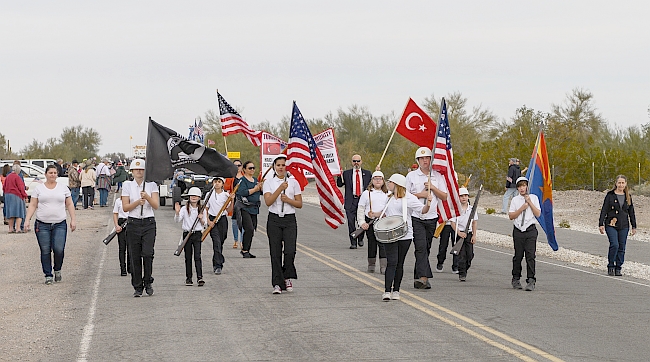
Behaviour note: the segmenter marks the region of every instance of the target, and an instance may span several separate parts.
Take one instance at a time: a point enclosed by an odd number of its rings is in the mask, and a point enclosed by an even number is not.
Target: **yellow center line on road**
[[[451,319],[409,299],[410,298],[416,300],[450,316],[458,319],[485,332],[498,337],[512,344],[528,350],[530,352],[554,362],[562,362],[563,360],[552,355],[537,348],[491,328],[458,313],[416,295],[407,291],[400,291],[401,296],[407,296],[400,301],[406,304],[486,343],[502,350],[524,361],[535,361],[535,359],[525,355],[514,349],[487,337]],[[378,278],[366,274],[353,267],[297,242],[297,251],[302,253],[323,264],[368,286],[381,292],[384,292],[384,281]],[[268,236],[265,231],[258,230],[263,234]]]

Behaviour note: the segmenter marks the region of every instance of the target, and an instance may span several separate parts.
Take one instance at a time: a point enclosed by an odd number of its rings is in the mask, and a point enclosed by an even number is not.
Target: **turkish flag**
[[[410,97],[396,130],[397,132],[412,142],[421,147],[433,147],[436,134],[436,124]]]

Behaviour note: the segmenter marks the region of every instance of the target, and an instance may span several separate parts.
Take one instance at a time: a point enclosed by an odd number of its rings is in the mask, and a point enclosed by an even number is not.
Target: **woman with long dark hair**
[[[250,250],[255,229],[257,228],[257,215],[259,214],[260,198],[262,194],[263,182],[258,182],[254,176],[255,172],[255,166],[252,161],[245,161],[243,165],[244,176],[240,178],[239,187],[236,193],[236,207],[241,215],[241,223],[238,224],[244,229],[243,245],[241,253],[244,258],[255,258],[256,256],[250,253]]]
[[[599,222],[599,230],[602,235],[606,233],[609,241],[608,264],[608,275],[613,276],[622,276],[621,270],[624,260],[627,237],[628,233],[633,236],[636,232],[637,227],[633,203],[629,191],[627,184],[627,178],[623,175],[617,175],[614,187],[606,194],[601,211]]]

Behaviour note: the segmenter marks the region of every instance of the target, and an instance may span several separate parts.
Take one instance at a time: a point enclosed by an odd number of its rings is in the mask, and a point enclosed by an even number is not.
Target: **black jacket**
[[[345,186],[345,194],[344,198],[345,200],[344,207],[346,211],[352,212],[356,213],[357,205],[354,201],[353,188],[353,182],[352,177],[353,173],[351,168],[343,171],[342,175],[337,177],[337,186],[340,187]],[[372,174],[369,170],[361,169],[361,192],[363,192],[368,186],[372,180]]]
[[[636,229],[636,221],[632,199],[630,198],[630,202],[629,206],[626,199],[622,205],[619,203],[618,198],[614,191],[610,190],[606,195],[604,201],[601,211],[599,221],[599,226],[610,226],[611,221],[615,218],[615,228],[619,230],[629,228],[631,223],[632,228]]]
[[[507,177],[511,179],[513,181],[506,180],[506,184],[505,187],[508,188],[516,188],[516,181],[520,176],[521,178],[521,173],[520,166],[516,164],[513,164],[509,166]]]

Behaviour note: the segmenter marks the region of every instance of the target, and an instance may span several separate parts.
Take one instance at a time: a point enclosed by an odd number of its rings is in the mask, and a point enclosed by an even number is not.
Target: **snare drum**
[[[375,222],[373,226],[375,236],[378,242],[383,243],[392,243],[405,237],[408,232],[408,224],[404,221],[402,216],[395,215],[383,218]]]

